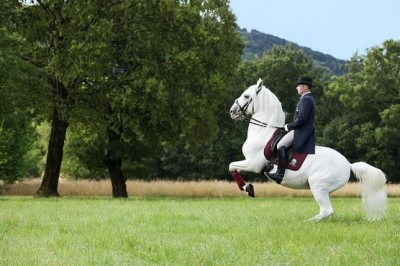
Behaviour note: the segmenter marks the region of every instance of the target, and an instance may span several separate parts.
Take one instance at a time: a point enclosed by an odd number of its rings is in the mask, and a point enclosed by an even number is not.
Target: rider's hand
[[[291,130],[288,129],[288,125],[287,123],[284,127],[285,132],[289,132]]]

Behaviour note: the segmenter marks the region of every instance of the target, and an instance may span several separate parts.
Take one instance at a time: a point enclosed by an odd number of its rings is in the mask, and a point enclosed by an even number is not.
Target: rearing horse
[[[378,220],[384,217],[387,205],[387,196],[385,188],[386,176],[381,170],[363,162],[351,163],[340,153],[328,147],[316,146],[315,154],[309,154],[298,171],[286,169],[281,185],[293,189],[310,189],[320,209],[319,213],[309,220],[319,221],[333,214],[334,211],[330,202],[330,194],[342,187],[348,182],[352,172],[361,183],[362,187],[362,197],[368,220]],[[242,146],[242,150],[245,160],[230,163],[229,171],[241,190],[248,191],[249,187],[253,188],[251,184],[246,184],[240,174],[240,171],[261,173],[267,163],[264,153],[264,148],[273,135],[277,128],[283,128],[285,121],[285,116],[280,101],[270,90],[263,85],[263,81],[259,79],[256,85],[251,86],[243,92],[241,96],[236,99],[230,110],[231,118],[237,120],[246,118],[250,120],[246,140]]]

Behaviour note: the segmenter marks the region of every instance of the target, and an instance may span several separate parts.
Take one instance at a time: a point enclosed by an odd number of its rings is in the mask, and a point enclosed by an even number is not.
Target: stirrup
[[[269,161],[268,160],[262,171],[263,172],[270,172],[274,167],[274,165]]]
[[[277,184],[281,184],[281,183],[283,179],[283,176],[282,178],[278,169],[275,173],[264,172],[264,175],[272,181],[276,182]]]

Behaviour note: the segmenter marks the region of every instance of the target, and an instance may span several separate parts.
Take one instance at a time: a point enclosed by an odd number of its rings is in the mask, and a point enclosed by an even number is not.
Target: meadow
[[[267,197],[251,198],[242,195],[235,197],[131,197],[127,199],[113,199],[109,197],[85,197],[69,196],[58,198],[35,198],[28,196],[0,196],[0,265],[400,265],[400,198],[394,197],[389,198],[388,213],[384,220],[376,222],[369,222],[365,220],[360,198],[354,197],[333,197],[332,202],[336,213],[326,220],[318,223],[306,221],[318,212],[318,208],[312,197]]]

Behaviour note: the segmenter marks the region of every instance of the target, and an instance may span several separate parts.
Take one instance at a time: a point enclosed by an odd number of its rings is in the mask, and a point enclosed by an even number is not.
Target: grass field
[[[315,223],[305,221],[318,212],[318,208],[312,197],[282,198],[249,198],[245,197],[221,198],[133,197],[124,200],[101,197],[68,197],[48,199],[16,196],[1,196],[0,201],[0,265],[400,265],[400,198],[390,198],[387,218],[378,222],[366,222],[359,198],[333,198],[332,203],[337,213],[323,222]]]

